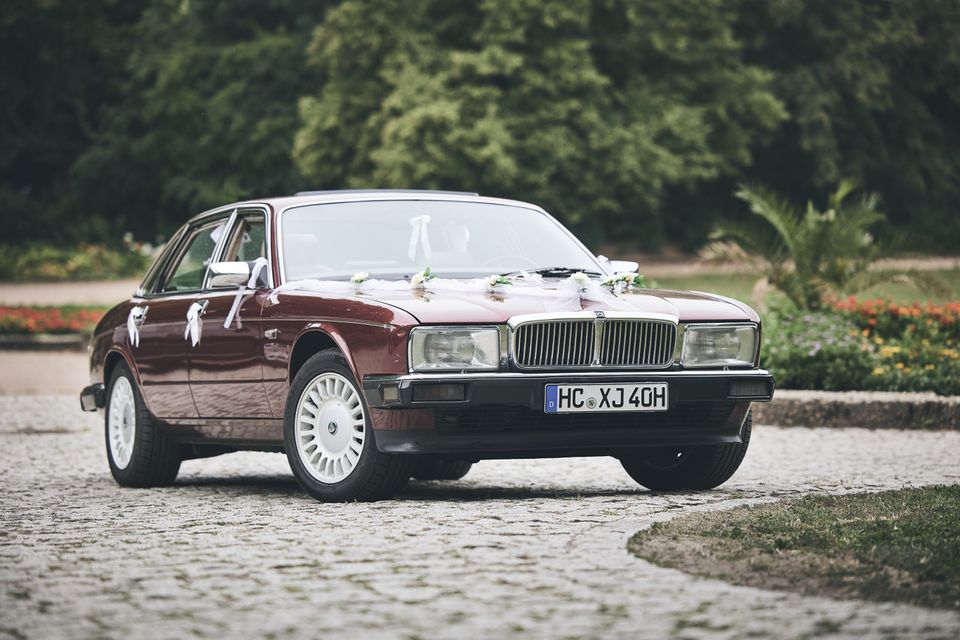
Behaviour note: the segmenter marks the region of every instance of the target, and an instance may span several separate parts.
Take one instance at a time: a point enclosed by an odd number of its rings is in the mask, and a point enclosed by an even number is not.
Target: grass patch
[[[929,276],[936,286],[934,290],[924,291],[907,283],[892,279],[857,293],[857,297],[862,299],[883,298],[902,304],[908,304],[916,301],[938,303],[960,300],[960,270],[954,269],[930,271]],[[752,291],[761,275],[748,273],[710,273],[686,276],[659,276],[653,279],[660,288],[702,291],[719,294],[750,303]],[[786,300],[779,292],[773,291],[768,295],[767,303]]]
[[[867,494],[840,496],[815,496],[764,506],[685,516],[636,534],[627,545],[631,552],[654,563],[707,577],[722,579],[735,584],[833,597],[902,602],[928,607],[960,609],[960,486],[942,486]]]

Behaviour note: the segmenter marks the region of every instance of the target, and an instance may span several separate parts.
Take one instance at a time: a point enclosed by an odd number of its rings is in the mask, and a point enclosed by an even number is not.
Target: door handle
[[[276,340],[280,333],[280,330],[276,328],[272,328],[264,331],[264,337],[270,340]]]
[[[133,315],[133,319],[134,323],[138,326],[142,325],[145,321],[149,307],[150,306],[146,305],[142,307],[136,307]]]
[[[195,302],[199,307],[198,311],[199,315],[204,315],[206,309],[209,304],[209,299],[201,299]]]

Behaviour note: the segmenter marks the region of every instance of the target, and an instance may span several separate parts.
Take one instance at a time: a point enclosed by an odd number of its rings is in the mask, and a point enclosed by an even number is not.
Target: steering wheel
[[[485,267],[492,266],[501,260],[508,261],[512,261],[515,263],[519,261],[526,264],[524,266],[532,268],[536,268],[536,263],[532,260],[528,258],[503,254],[488,259],[482,262],[480,266]]]

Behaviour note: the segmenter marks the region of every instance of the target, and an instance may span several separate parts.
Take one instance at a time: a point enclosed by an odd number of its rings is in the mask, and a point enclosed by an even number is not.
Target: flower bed
[[[74,306],[54,307],[0,306],[0,334],[13,335],[68,334],[74,333],[91,334],[106,310],[98,307],[78,307]]]
[[[880,300],[858,301],[853,298],[831,302],[829,310],[816,313],[773,312],[766,317],[763,364],[773,372],[781,388],[828,390],[932,391],[941,394],[960,394],[960,302],[941,305],[899,305]]]

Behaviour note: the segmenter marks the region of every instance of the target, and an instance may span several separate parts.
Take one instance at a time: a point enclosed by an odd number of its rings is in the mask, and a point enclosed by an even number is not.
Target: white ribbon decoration
[[[205,307],[199,302],[194,302],[189,308],[186,315],[187,322],[184,335],[184,339],[190,339],[194,348],[200,342],[202,329],[201,313]]]
[[[256,291],[257,282],[261,274],[268,266],[268,262],[265,257],[260,257],[255,260],[251,270],[250,276],[245,286],[241,285],[238,289],[237,293],[231,308],[228,313],[224,322],[223,328],[229,328],[235,316],[237,319],[237,324],[238,328],[242,328],[242,324],[238,313],[243,296],[252,291]]]
[[[431,278],[423,283],[421,291],[450,294],[455,297],[488,293],[508,298],[535,298],[540,300],[549,311],[580,311],[584,300],[602,304],[614,309],[632,310],[633,306],[596,280],[571,277],[560,281],[554,289],[544,289],[542,277],[518,277],[509,285],[492,283],[494,275],[487,278],[467,279]],[[267,298],[273,304],[277,304],[279,294],[290,291],[308,291],[338,295],[375,294],[379,292],[411,291],[411,284],[405,280],[365,280],[360,283],[308,279],[289,282],[274,289]]]
[[[127,326],[128,338],[130,345],[134,347],[138,347],[140,343],[138,325],[138,321],[144,316],[144,308],[137,306],[131,309],[128,315],[126,326]]]
[[[410,218],[409,222],[412,227],[408,249],[408,256],[411,261],[416,261],[417,246],[418,240],[423,249],[424,256],[428,261],[432,255],[427,226],[430,221],[430,215],[421,215]]]

